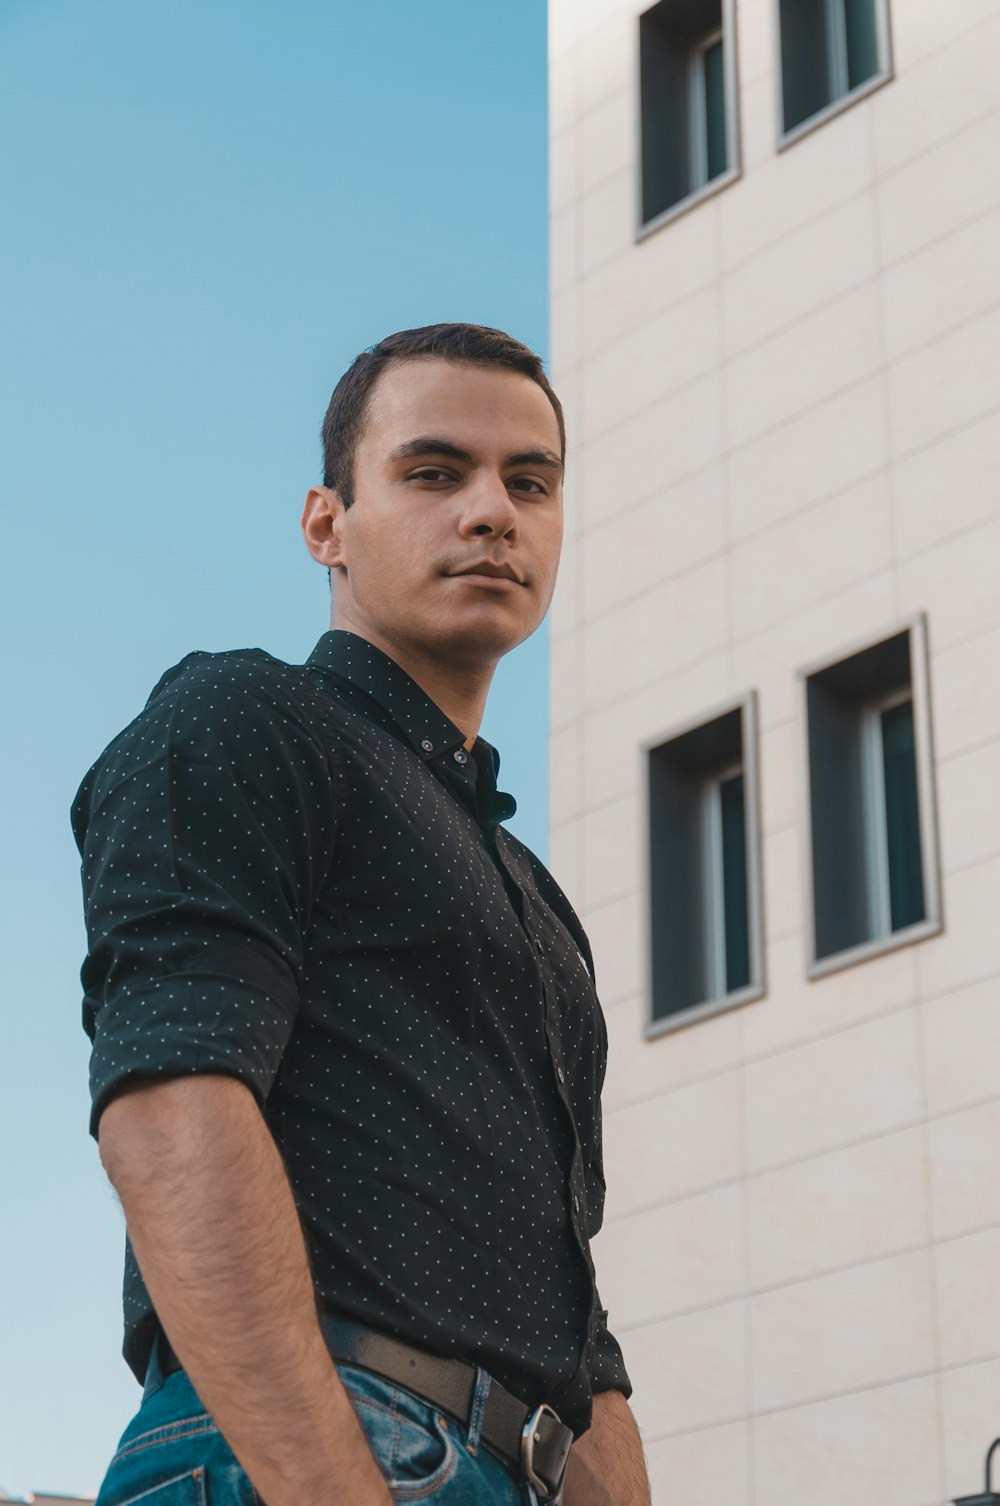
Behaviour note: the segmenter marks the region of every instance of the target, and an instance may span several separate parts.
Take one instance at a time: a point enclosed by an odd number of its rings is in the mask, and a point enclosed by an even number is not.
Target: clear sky
[[[318,427],[332,387],[354,355],[390,331],[445,319],[503,326],[547,357],[545,0],[291,0],[3,0],[0,4],[0,597],[3,607],[5,713],[0,748],[4,904],[0,907],[4,1037],[0,1086],[0,1485],[10,1491],[93,1492],[139,1392],[119,1355],[122,1221],[87,1133],[87,1042],[81,1029],[79,972],[85,940],[69,803],[89,764],[141,707],[161,672],[191,650],[256,646],[301,663],[329,623],[326,575],[307,555],[297,526],[305,490],[318,479]],[[541,634],[503,666],[484,731],[504,755],[502,782],[521,802],[512,828],[545,855],[546,654]]]

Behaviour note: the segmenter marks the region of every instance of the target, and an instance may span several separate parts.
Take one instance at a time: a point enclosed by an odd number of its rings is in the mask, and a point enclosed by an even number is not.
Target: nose
[[[503,538],[516,536],[519,514],[502,477],[494,473],[477,476],[473,485],[465,489],[465,503],[460,521],[460,530],[464,537],[485,536]]]

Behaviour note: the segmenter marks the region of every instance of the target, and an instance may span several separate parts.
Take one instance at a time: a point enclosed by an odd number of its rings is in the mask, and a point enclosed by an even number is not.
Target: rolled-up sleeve
[[[610,1331],[608,1325],[608,1311],[599,1306],[600,1298],[595,1294],[597,1305],[595,1335],[591,1367],[591,1389],[594,1394],[613,1389],[620,1390],[627,1399],[632,1395],[633,1386],[627,1372],[621,1348],[617,1340]]]
[[[244,1082],[264,1105],[293,1026],[303,977],[304,941],[314,902],[332,861],[338,802],[335,774],[328,751],[304,724],[279,676],[252,657],[194,654],[165,688],[154,691],[144,711],[113,741],[85,776],[72,805],[71,821],[80,856],[88,952],[81,970],[84,1027],[91,1038],[91,1133],[96,1135],[104,1106],[131,1079],[204,1072],[229,1074]]]

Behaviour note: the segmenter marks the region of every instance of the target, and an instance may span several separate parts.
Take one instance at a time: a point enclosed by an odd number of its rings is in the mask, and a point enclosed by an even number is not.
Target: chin
[[[453,621],[439,624],[433,636],[435,648],[441,657],[458,666],[472,668],[490,666],[522,643],[534,632],[537,625],[522,624],[474,623],[460,624]]]

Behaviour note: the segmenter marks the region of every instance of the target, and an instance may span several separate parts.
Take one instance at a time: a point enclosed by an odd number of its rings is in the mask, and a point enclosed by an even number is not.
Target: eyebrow
[[[389,456],[390,461],[398,461],[426,455],[440,455],[471,464],[473,457],[470,452],[448,440],[438,436],[425,435],[408,440],[393,449]],[[562,474],[565,467],[557,454],[545,448],[513,453],[504,458],[504,466],[531,465],[547,468]]]

